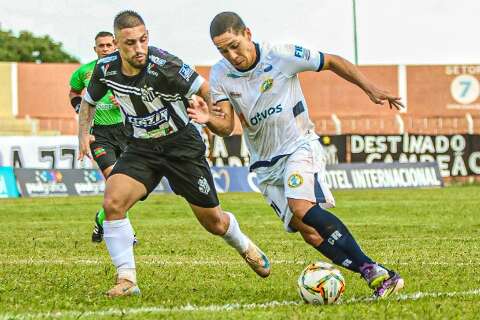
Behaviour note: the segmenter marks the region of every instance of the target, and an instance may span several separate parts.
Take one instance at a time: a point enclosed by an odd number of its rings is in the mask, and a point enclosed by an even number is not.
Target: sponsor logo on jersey
[[[98,60],[97,63],[107,63],[117,60],[117,55],[113,55],[111,56],[107,56]]]
[[[182,76],[187,82],[189,81],[191,76],[193,75],[194,71],[189,65],[185,64],[184,63],[179,71],[180,76]]]
[[[270,64],[268,64],[264,67],[263,71],[266,72],[268,72],[272,70],[273,68],[274,67]]]
[[[152,76],[158,77],[159,75],[159,73],[158,72],[154,70],[156,66],[157,65],[153,63],[149,63],[147,67],[147,74],[154,75]]]
[[[287,182],[289,187],[292,188],[296,188],[302,185],[304,181],[303,177],[298,173],[292,173],[288,178]]]
[[[271,107],[260,112],[257,112],[254,117],[250,118],[250,123],[254,126],[258,124],[272,115],[278,113],[282,112],[283,109],[282,108],[281,104],[278,105],[274,107]]]
[[[127,115],[127,119],[134,127],[146,129],[157,126],[164,123],[168,122],[169,118],[168,109],[164,108],[153,112],[145,116],[135,116]]]
[[[162,66],[166,64],[166,60],[153,55],[149,55],[149,57],[150,61],[151,61],[155,64],[159,66]]]
[[[110,64],[106,64],[106,65],[101,66],[101,69],[104,75],[104,77],[116,75],[117,73],[118,72],[114,70],[112,71],[108,71],[108,70],[110,66]]]
[[[273,87],[273,82],[274,82],[273,78],[268,78],[261,84],[260,89],[260,91],[263,93],[267,91]]]
[[[210,187],[208,182],[205,177],[203,177],[203,176],[199,178],[198,183],[198,188],[200,192],[207,195],[210,191]]]
[[[294,55],[299,58],[302,58],[308,61],[310,58],[310,50],[304,48],[300,46],[295,46],[294,49]]]
[[[233,98],[240,98],[242,96],[241,93],[232,91],[228,93],[230,94],[229,95]]]

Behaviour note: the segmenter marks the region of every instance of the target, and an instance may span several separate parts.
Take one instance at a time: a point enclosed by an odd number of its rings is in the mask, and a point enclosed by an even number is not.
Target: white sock
[[[136,276],[135,263],[133,251],[133,244],[134,236],[133,229],[128,218],[109,221],[105,220],[103,225],[104,231],[104,239],[113,263],[117,269],[117,274],[119,278],[126,279],[136,283]]]
[[[239,225],[234,215],[229,212],[225,212],[230,218],[229,226],[227,232],[223,235],[223,239],[231,246],[235,248],[239,253],[243,254],[247,250],[249,241],[248,237],[240,230]]]

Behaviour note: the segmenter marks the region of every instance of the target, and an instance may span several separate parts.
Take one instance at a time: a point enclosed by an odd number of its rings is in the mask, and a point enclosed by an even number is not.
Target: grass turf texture
[[[191,319],[304,319],[321,317],[327,319],[356,318],[423,319],[427,318],[462,319],[477,318],[480,301],[480,280],[477,269],[480,262],[480,237],[479,186],[438,189],[390,190],[335,192],[338,208],[333,210],[348,226],[366,252],[373,258],[399,271],[405,279],[406,287],[398,298],[374,302],[365,300],[372,292],[357,275],[341,268],[346,281],[346,291],[341,304],[333,306],[312,306],[301,303],[296,287],[297,276],[309,262],[325,259],[315,250],[304,243],[299,234],[287,234],[274,213],[259,194],[232,193],[220,195],[223,208],[235,213],[243,230],[262,247],[272,261],[272,275],[263,280],[252,272],[231,247],[202,229],[182,198],[172,195],[155,195],[131,209],[131,219],[140,241],[135,250],[139,283],[143,296],[110,300],[102,294],[114,284],[114,270],[104,244],[95,245],[90,242],[93,216],[101,201],[101,197],[0,200],[0,319],[74,318],[86,319],[111,318],[134,319]]]

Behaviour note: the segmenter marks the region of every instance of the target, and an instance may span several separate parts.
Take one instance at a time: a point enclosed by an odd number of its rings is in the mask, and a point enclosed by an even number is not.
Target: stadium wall
[[[312,72],[302,73],[300,77],[312,118],[319,132],[326,134],[400,134],[404,133],[425,134],[469,134],[480,133],[480,65],[438,65],[436,66],[360,66],[361,71],[375,83],[389,91],[405,98],[407,109],[400,113],[372,104],[369,99],[360,89],[329,72],[316,73]],[[10,117],[39,119],[39,130],[48,130],[62,134],[77,134],[76,116],[68,102],[69,77],[79,64],[64,64],[0,63],[0,118]],[[208,79],[209,66],[197,66],[198,72]],[[241,129],[238,125],[235,132],[240,133]]]

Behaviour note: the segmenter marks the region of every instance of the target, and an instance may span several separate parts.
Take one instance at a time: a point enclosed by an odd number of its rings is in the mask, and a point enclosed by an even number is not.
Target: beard
[[[147,64],[147,60],[149,60],[145,58],[144,62],[138,62],[136,59],[132,58],[131,59],[127,59],[127,62],[133,67],[137,69],[141,69],[145,67]]]

